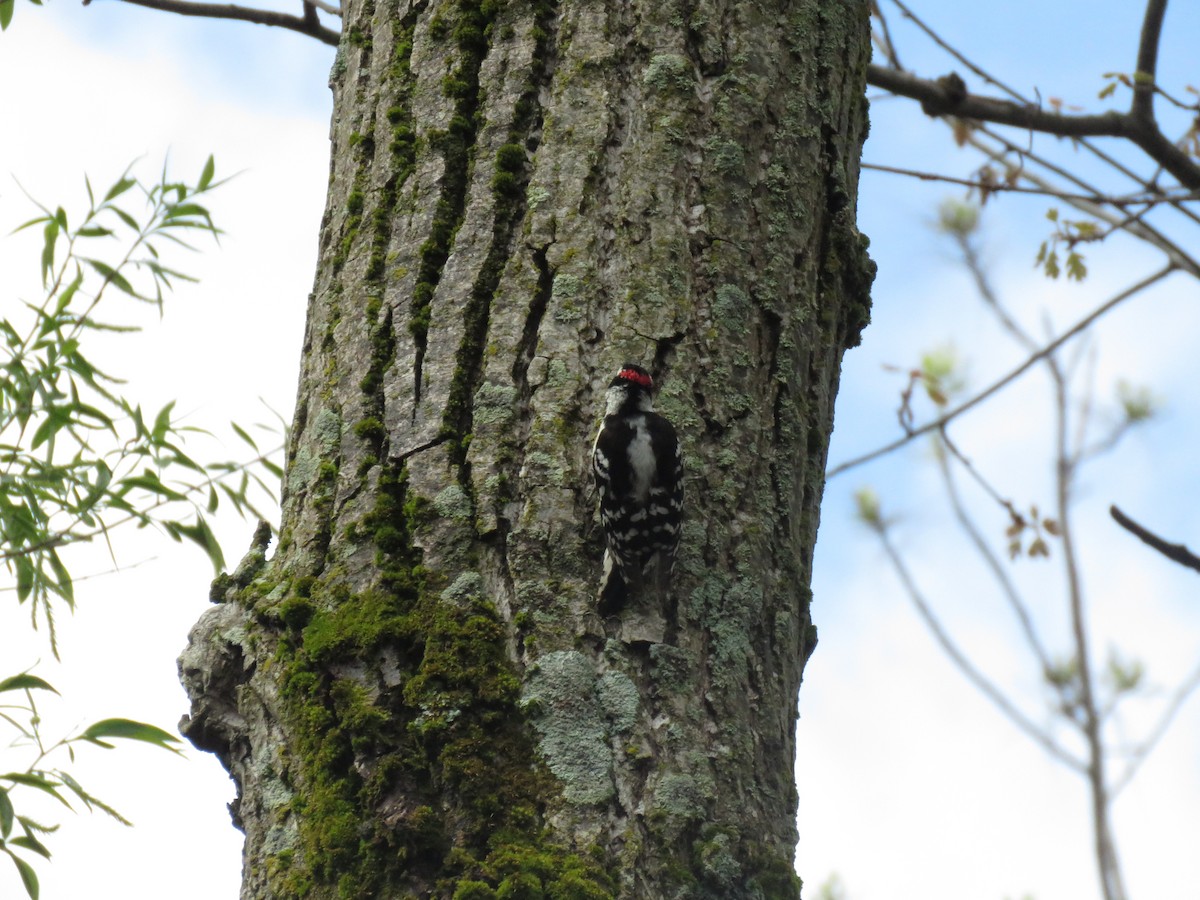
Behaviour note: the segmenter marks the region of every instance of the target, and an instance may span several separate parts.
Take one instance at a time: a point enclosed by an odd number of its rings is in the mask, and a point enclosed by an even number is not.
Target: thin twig
[[[314,7],[335,16],[340,18],[343,14],[340,6],[318,0],[305,0],[306,4]]]
[[[987,83],[992,84],[1014,99],[1020,101],[1025,100],[1018,92],[984,70],[946,41],[936,32],[922,20],[918,17],[900,0],[892,0],[895,4],[907,18],[911,21],[935,43],[950,55]]]
[[[1027,608],[1002,562],[994,553],[964,506],[945,454],[939,453],[936,457],[953,512],[961,527],[995,579],[1020,625],[1030,649],[1036,657],[1042,672],[1047,673],[1051,671],[1052,665],[1037,633]]]
[[[1079,176],[1034,153],[1023,150],[1002,135],[988,128],[981,128],[978,133],[973,133],[967,138],[967,142],[996,162],[1003,162],[1003,152],[1015,153],[1032,160],[1048,171],[1071,182],[1085,191],[1099,192]],[[1134,222],[1126,230],[1135,237],[1142,240],[1163,251],[1177,266],[1195,276],[1200,278],[1200,264],[1176,244],[1148,223]],[[1065,201],[1081,211],[1114,225],[1120,221],[1121,217],[1102,207],[1085,201],[1068,200]],[[1034,184],[1049,188],[1055,187],[1046,178],[1022,168],[1021,177]],[[1171,202],[1173,208],[1200,224],[1200,215],[1182,203]],[[1119,163],[1110,160],[1099,151],[1093,151],[1097,156],[1125,174]],[[991,147],[979,138],[979,133],[999,143],[1004,151]]]
[[[879,22],[882,39],[882,49],[891,65],[896,68],[903,68],[898,57],[898,53],[891,35],[886,15],[878,3],[872,0],[871,7],[871,12]]]
[[[1175,693],[1160,719],[1146,739],[1134,751],[1133,756],[1120,776],[1110,786],[1110,796],[1114,797],[1129,784],[1142,764],[1165,734],[1173,720],[1188,698],[1200,685],[1200,666],[1198,666],[1187,679],[1183,682]]]
[[[923,620],[942,649],[967,680],[979,690],[1016,726],[1044,748],[1049,754],[1075,771],[1083,773],[1087,770],[1083,763],[1058,744],[1052,736],[1042,730],[1029,719],[981,672],[977,669],[949,636],[925,600],[891,540],[887,527],[881,524],[872,526],[878,535],[886,553],[906,592]]]
[[[1007,332],[1027,352],[1035,352],[1038,344],[1016,321],[1001,302],[986,273],[978,251],[969,234],[951,233],[952,237],[958,245],[968,270],[971,274],[981,298]]]
[[[1025,373],[1038,362],[1086,330],[1099,319],[1121,303],[1151,286],[1176,270],[1174,263],[1169,264],[1119,293],[1097,308],[1055,339],[1027,358],[1023,363],[978,394],[937,418],[921,426],[912,429],[899,438],[870,452],[843,462],[827,471],[826,476],[828,480],[849,470],[895,451],[920,436],[942,429],[952,421],[989,398]]]
[[[1144,191],[1138,194],[1123,195],[1079,194],[1048,187],[1033,187],[986,182],[976,179],[967,179],[931,172],[864,162],[860,165],[862,169],[907,176],[926,181],[935,181],[959,185],[989,193],[1019,193],[1052,197],[1066,201],[1080,201],[1118,206],[1131,205],[1144,205],[1147,209],[1162,203],[1173,203],[1200,198],[1200,192],[1194,191],[1171,195],[1160,192]]]
[[[1171,544],[1130,518],[1114,505],[1110,505],[1110,515],[1117,523],[1146,544],[1170,560],[1182,566],[1200,572],[1200,558],[1190,552],[1184,544]]]
[[[225,5],[197,2],[190,0],[123,0],[131,4],[187,16],[236,20],[277,27],[295,31],[318,40],[328,45],[337,46],[340,40],[339,33],[322,25],[312,16],[297,16],[270,10],[257,9],[233,5]]]
[[[1081,726],[1088,749],[1087,777],[1091,796],[1095,848],[1105,900],[1125,900],[1109,821],[1110,805],[1105,774],[1105,752],[1091,666],[1083,590],[1075,548],[1073,527],[1070,514],[1076,469],[1069,436],[1069,409],[1066,379],[1055,357],[1049,354],[1045,359],[1054,384],[1055,408],[1056,501],[1061,553],[1067,586],[1079,699],[1079,706],[1083,714]]]

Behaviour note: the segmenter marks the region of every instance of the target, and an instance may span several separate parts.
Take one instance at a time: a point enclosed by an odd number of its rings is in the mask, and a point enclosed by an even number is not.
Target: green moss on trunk
[[[614,897],[612,881],[594,857],[557,844],[544,822],[558,795],[557,783],[540,761],[520,702],[520,680],[507,656],[505,630],[476,573],[463,573],[447,586],[444,574],[425,571],[413,540],[435,511],[409,496],[403,467],[386,467],[378,479],[378,501],[358,536],[374,543],[380,584],[354,593],[331,577],[297,579],[282,602],[261,602],[262,626],[282,629],[275,656],[288,733],[296,737],[287,754],[295,795],[289,811],[299,826],[300,846],[279,853],[270,868],[273,888],[283,896],[361,898],[403,884],[417,895],[601,899]],[[271,594],[260,581],[253,595]]]

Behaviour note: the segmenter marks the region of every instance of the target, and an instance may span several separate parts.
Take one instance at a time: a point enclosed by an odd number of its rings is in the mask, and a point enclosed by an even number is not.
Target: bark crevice
[[[863,69],[869,48],[865,1],[795,0],[740,5],[722,0],[538,0],[524,5],[485,0],[346,0],[346,33],[336,66],[333,175],[289,462],[280,547],[260,577],[231,593],[192,640],[219,655],[192,658],[229,678],[188,678],[198,716],[217,716],[195,736],[222,754],[240,782],[247,851],[244,898],[424,895],[439,900],[541,895],[599,900],[795,900],[794,695],[812,642],[807,582],[840,354],[861,326],[870,271],[853,219]],[[669,598],[641,597],[609,622],[595,612],[601,543],[588,458],[608,379],[625,360],[647,365],[659,383],[658,406],[683,437],[687,517]]]

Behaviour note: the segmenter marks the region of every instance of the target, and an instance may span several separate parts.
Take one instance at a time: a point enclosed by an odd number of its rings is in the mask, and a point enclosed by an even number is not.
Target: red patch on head
[[[649,374],[629,368],[623,368],[620,372],[618,377],[638,384],[644,388],[649,389],[652,387],[652,379]]]

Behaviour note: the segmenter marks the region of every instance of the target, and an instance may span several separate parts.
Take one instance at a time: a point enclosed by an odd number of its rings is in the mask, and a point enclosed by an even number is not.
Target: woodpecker
[[[593,444],[593,469],[599,494],[601,519],[607,540],[599,599],[600,612],[605,615],[619,611],[633,589],[643,584],[643,576],[655,569],[660,589],[667,588],[680,536],[683,502],[683,465],[676,431],[667,419],[653,411],[651,375],[638,365],[625,364],[611,381],[606,394],[606,414]]]

